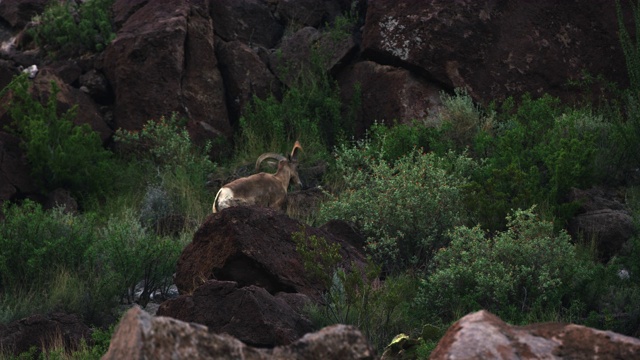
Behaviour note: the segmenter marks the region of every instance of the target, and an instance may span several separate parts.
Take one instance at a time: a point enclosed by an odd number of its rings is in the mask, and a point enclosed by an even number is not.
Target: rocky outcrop
[[[103,356],[102,360],[119,359],[238,359],[255,360],[278,359],[307,360],[316,359],[337,360],[360,359],[375,359],[375,353],[364,336],[354,327],[342,325],[334,325],[305,336],[291,345],[267,349],[258,349],[247,345],[229,335],[210,333],[205,326],[184,322],[163,316],[153,317],[135,306],[124,315],[112,338],[108,352]]]
[[[273,74],[259,56],[257,52],[250,48],[247,44],[235,40],[227,42],[218,42],[216,46],[216,53],[219,60],[219,67],[225,83],[230,119],[231,123],[235,124],[243,113],[244,109],[252,101],[254,96],[264,100],[273,94],[276,98],[281,98],[282,89],[282,85],[278,79]]]
[[[355,87],[358,83],[361,91],[360,98],[360,107],[357,111],[356,133],[363,136],[368,128],[375,122],[383,122],[389,125],[393,125],[395,121],[405,123],[415,120],[425,120],[441,105],[440,96],[441,88],[419,77],[405,69],[387,65],[383,65],[370,61],[361,61],[352,66],[339,77],[339,81],[343,90],[342,95],[344,103],[349,104],[355,95]]]
[[[5,200],[10,200],[19,194],[28,194],[38,190],[33,180],[30,175],[30,169],[27,165],[23,152],[20,148],[20,143],[18,138],[5,132],[0,132],[0,204]]]
[[[206,325],[211,332],[218,333],[225,333],[231,335],[247,344],[258,347],[270,347],[290,344],[312,330],[312,324],[287,303],[287,297],[278,298],[270,294],[262,288],[254,286],[238,288],[237,283],[228,281],[209,280],[198,288],[191,295],[185,295],[163,302],[157,311],[156,315],[170,317],[187,322],[192,322]]]
[[[355,247],[325,231],[307,226],[273,209],[241,206],[229,208],[209,216],[197,231],[192,242],[185,247],[178,261],[174,281],[181,294],[189,294],[209,279],[235,281],[240,288],[252,285],[264,288],[268,293],[275,294],[279,292],[300,293],[315,299],[324,289],[322,284],[306,275],[301,258],[292,239],[292,233],[304,231],[307,236],[321,236],[331,243],[340,243],[343,261],[342,266],[346,268],[350,267],[351,263],[364,264],[364,256]]]
[[[634,234],[635,230],[634,221],[630,211],[613,189],[595,188],[584,190],[573,188],[569,194],[569,200],[580,205],[576,215],[569,220],[567,230],[576,239],[580,238],[586,241],[595,241],[600,260],[606,262],[615,254],[619,253],[625,244]]]
[[[81,342],[90,343],[91,339],[90,334],[90,328],[84,324],[74,315],[59,313],[54,313],[47,315],[33,315],[26,318],[12,322],[6,325],[0,324],[0,348],[5,355],[5,353],[17,355],[26,352],[32,347],[39,349],[47,349],[62,345],[68,351],[76,350],[80,348]]]
[[[484,310],[465,316],[450,327],[430,356],[431,360],[450,359],[475,359],[479,358],[502,359],[625,359],[636,358],[640,352],[640,339],[625,336],[608,331],[602,331],[574,324],[545,323],[519,327],[508,325],[494,315]]]
[[[207,2],[175,1],[126,2],[117,0],[113,7],[119,11],[114,16],[124,22],[113,42],[107,46],[104,56],[104,70],[115,93],[114,118],[116,127],[138,131],[149,120],[169,115],[174,112],[184,115],[205,133],[212,128],[211,136],[230,136],[231,127],[228,120],[223,81],[215,58],[213,27]]]
[[[627,83],[624,60],[618,41],[615,7],[609,0],[595,0],[586,2],[564,1],[539,1],[533,2],[505,1],[460,1],[453,3],[446,0],[415,1],[407,0],[382,0],[369,2],[362,40],[363,54],[368,59],[385,64],[394,64],[414,71],[450,89],[454,87],[466,88],[477,101],[484,103],[527,92],[538,95],[548,92],[568,99],[575,95],[576,89],[566,88],[568,80],[580,79],[584,71],[594,75],[600,74],[623,85]]]
[[[34,16],[41,13],[49,2],[48,0],[22,0],[20,1],[0,1],[0,17],[14,28],[20,28],[27,24],[31,19]]]

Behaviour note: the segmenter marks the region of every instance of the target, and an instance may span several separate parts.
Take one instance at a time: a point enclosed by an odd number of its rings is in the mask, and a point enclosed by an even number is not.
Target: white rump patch
[[[234,196],[232,190],[223,186],[218,192],[214,201],[213,206],[213,214],[225,208],[230,207]]]

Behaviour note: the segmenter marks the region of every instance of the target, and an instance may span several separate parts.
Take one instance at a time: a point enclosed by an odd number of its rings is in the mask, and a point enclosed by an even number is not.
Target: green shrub
[[[440,97],[442,103],[442,107],[437,115],[440,125],[443,130],[443,137],[452,143],[459,149],[472,148],[474,139],[484,134],[491,134],[494,126],[494,118],[495,114],[491,112],[488,114],[483,113],[479,107],[473,103],[473,100],[466,90],[460,88],[456,88],[452,96],[442,91]]]
[[[352,265],[352,272],[339,268],[333,273],[331,285],[329,289],[324,295],[322,303],[310,306],[307,310],[311,320],[317,328],[337,323],[354,325],[359,328],[380,353],[383,348],[396,333],[412,330],[416,326],[413,315],[409,311],[410,306],[417,289],[417,281],[413,277],[406,275],[401,275],[389,277],[384,280],[379,280],[380,268],[369,261],[365,270],[354,270],[358,266]]]
[[[139,297],[139,304],[145,307],[154,291],[165,289],[171,282],[171,276],[175,269],[175,265],[184,245],[181,241],[168,237],[154,235],[145,229],[140,223],[136,214],[130,210],[126,210],[119,216],[115,216],[110,219],[104,228],[100,229],[99,239],[92,250],[95,266],[109,278],[120,287],[123,299],[127,302],[132,303],[135,297],[136,287],[140,282],[142,291]]]
[[[520,322],[527,319],[528,314],[549,316],[562,313],[571,305],[569,301],[587,280],[591,279],[593,268],[590,261],[581,259],[567,232],[554,233],[553,224],[539,219],[531,210],[517,210],[507,218],[507,230],[490,236],[478,226],[471,228],[465,226],[457,227],[449,234],[451,241],[448,246],[440,249],[435,256],[433,271],[423,282],[417,303],[427,319],[434,315],[448,321],[475,310],[486,309],[509,321]]]
[[[114,0],[89,0],[77,3],[73,1],[51,1],[42,14],[34,18],[35,27],[31,28],[31,33],[37,45],[43,47],[56,57],[80,55],[85,52],[101,52],[115,37],[110,18],[111,6]]]
[[[547,95],[535,100],[525,95],[516,110],[512,100],[506,101],[499,114],[501,118],[494,130],[495,135],[482,138],[482,149],[476,149],[475,153],[485,153],[487,167],[482,172],[478,172],[469,190],[474,196],[467,197],[472,201],[468,205],[477,216],[476,221],[493,230],[504,228],[504,218],[510,209],[528,207],[539,203],[541,214],[548,218],[557,217],[559,227],[573,214],[576,205],[566,203],[566,195],[571,187],[585,188],[594,184],[605,170],[596,168],[597,163],[598,145],[606,142],[608,126],[601,117],[586,109],[566,109],[557,99]]]
[[[434,250],[447,244],[444,233],[453,226],[463,224],[466,218],[462,203],[462,187],[466,185],[469,174],[478,168],[478,164],[466,156],[450,152],[442,156],[415,150],[393,162],[383,160],[385,156],[379,149],[372,149],[370,143],[366,141],[359,146],[343,146],[338,148],[335,168],[341,174],[345,188],[332,200],[322,204],[318,216],[319,224],[334,218],[353,222],[365,234],[367,249],[376,263],[381,264],[386,271],[402,271],[408,267],[425,268]]]
[[[307,235],[304,226],[301,231],[292,233],[292,239],[296,245],[296,250],[301,256],[303,260],[303,265],[305,270],[310,277],[319,281],[328,288],[331,284],[331,275],[335,270],[341,258],[340,253],[340,245],[337,243],[330,243],[325,238],[314,235]]]
[[[154,224],[163,217],[171,213],[180,214],[197,222],[211,211],[211,203],[213,199],[206,187],[207,176],[217,167],[208,157],[211,144],[206,144],[204,148],[199,148],[192,142],[182,120],[175,113],[169,118],[164,117],[147,122],[141,131],[117,130],[114,138],[120,155],[137,167],[144,170],[136,175],[143,177],[129,186],[134,186],[133,192],[142,195],[141,215],[144,226]]]
[[[68,188],[77,196],[92,194],[104,195],[110,187],[110,180],[113,163],[111,153],[102,147],[102,143],[98,135],[86,124],[78,126],[73,123],[76,113],[76,106],[61,115],[57,114],[56,96],[59,90],[55,82],[51,82],[51,93],[45,105],[32,98],[29,91],[30,83],[25,73],[13,79],[0,95],[1,96],[11,91],[12,100],[7,110],[12,121],[10,127],[21,139],[34,179],[39,182],[44,190],[51,190],[61,187]]]
[[[60,207],[46,212],[37,204],[27,200],[21,205],[3,204],[3,211],[5,218],[0,229],[0,280],[0,284],[6,289],[19,289],[28,284],[34,287],[52,281],[58,270],[63,269],[70,270],[83,269],[85,254],[94,240],[93,226],[95,221],[89,216],[75,216],[64,212]]]

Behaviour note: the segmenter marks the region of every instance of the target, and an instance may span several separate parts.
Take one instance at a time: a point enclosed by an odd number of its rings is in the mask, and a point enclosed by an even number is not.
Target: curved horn
[[[300,145],[299,141],[296,140],[291,153],[290,158],[293,161],[297,161],[297,156],[299,151],[303,150],[301,145]]]
[[[278,161],[282,160],[286,160],[286,158],[280,154],[274,153],[264,153],[258,157],[255,167],[255,171],[258,172],[261,164],[264,160],[269,159],[274,159]]]

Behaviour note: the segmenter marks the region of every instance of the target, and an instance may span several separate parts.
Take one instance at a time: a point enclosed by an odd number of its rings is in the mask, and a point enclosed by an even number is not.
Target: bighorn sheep
[[[292,180],[296,185],[302,186],[297,170],[297,153],[303,149],[297,140],[293,147],[291,154],[287,157],[274,153],[266,153],[261,155],[256,162],[256,171],[258,171],[262,162],[268,159],[274,159],[278,161],[278,168],[275,174],[261,172],[253,175],[235,180],[223,186],[218,192],[215,198],[212,209],[213,214],[227,207],[242,205],[256,205],[274,208],[281,209],[285,201],[289,184]]]

